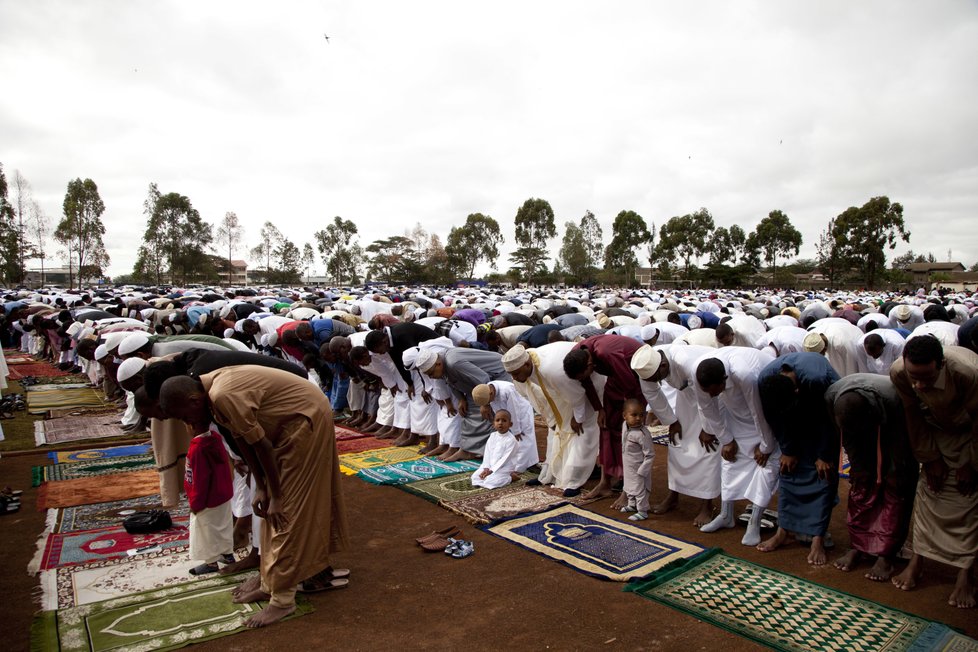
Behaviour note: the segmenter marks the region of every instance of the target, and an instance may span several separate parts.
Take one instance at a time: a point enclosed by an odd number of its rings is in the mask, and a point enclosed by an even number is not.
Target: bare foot
[[[225,575],[234,574],[246,570],[259,567],[260,563],[260,558],[257,549],[253,548],[249,554],[243,558],[231,564],[224,566],[218,573]]]
[[[447,450],[438,456],[438,459],[442,461],[447,461],[457,453],[459,449],[456,447],[449,447]]]
[[[815,536],[812,541],[809,554],[807,560],[810,565],[817,566],[824,566],[827,562],[827,556],[824,544],[824,536]]]
[[[435,437],[428,437],[425,446],[420,449],[419,452],[422,456],[427,456],[431,454],[438,446]]]
[[[450,448],[446,445],[439,445],[428,454],[428,455],[432,457],[438,457],[440,460],[440,456],[447,452]]]
[[[247,627],[254,628],[264,627],[279,621],[291,614],[296,610],[295,604],[286,608],[276,607],[269,604],[262,611],[248,619],[245,623]]]
[[[974,608],[976,605],[976,588],[970,577],[971,573],[971,568],[964,568],[959,570],[955,586],[948,599],[948,604],[960,608]]]
[[[667,513],[677,508],[679,500],[679,494],[674,491],[670,491],[666,498],[652,508],[651,512],[654,514],[659,515]]]
[[[921,575],[921,556],[915,553],[912,557],[906,568],[900,573],[890,578],[893,585],[902,590],[907,591],[912,590],[915,586]]]
[[[850,548],[847,552],[838,558],[833,564],[834,567],[839,570],[845,572],[849,572],[860,560],[862,556],[861,552],[855,549]]]
[[[252,592],[260,588],[260,579],[259,575],[254,577],[250,578],[232,590],[232,596],[236,596],[239,594]]]
[[[416,446],[419,442],[419,438],[413,434],[409,434],[405,437],[399,438],[395,444],[395,446]]]
[[[480,456],[470,452],[460,449],[454,454],[446,460],[450,462],[455,461],[460,461],[476,459],[480,457]]]
[[[879,556],[873,566],[864,576],[867,579],[879,582],[885,581],[891,578],[894,568],[893,564],[883,556]]]
[[[775,550],[785,543],[788,537],[787,531],[779,527],[775,535],[757,545],[757,549],[762,552],[771,552]]]
[[[604,475],[599,483],[599,484],[589,491],[584,494],[584,500],[590,500],[611,496],[612,494],[610,483]]]
[[[694,526],[699,528],[705,525],[711,521],[713,517],[713,501],[709,499],[705,499],[701,501],[701,506],[700,510],[694,518]]]
[[[628,496],[623,492],[619,494],[618,499],[612,504],[611,508],[615,510],[619,510],[624,507],[628,504]]]
[[[269,600],[271,596],[267,593],[260,590],[260,588],[253,591],[245,592],[241,592],[235,595],[232,595],[232,602],[239,604],[256,602]]]

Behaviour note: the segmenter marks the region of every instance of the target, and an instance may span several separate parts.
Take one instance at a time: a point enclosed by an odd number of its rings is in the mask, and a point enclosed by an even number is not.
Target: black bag
[[[126,531],[130,534],[142,534],[156,532],[168,529],[172,527],[172,521],[169,512],[164,510],[139,511],[124,520],[123,525]]]

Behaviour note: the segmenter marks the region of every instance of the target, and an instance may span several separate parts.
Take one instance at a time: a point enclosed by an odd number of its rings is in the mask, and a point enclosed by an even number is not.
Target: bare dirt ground
[[[197,649],[229,652],[241,650],[302,650],[316,648],[363,650],[417,649],[484,650],[503,648],[570,650],[757,650],[756,644],[666,607],[622,591],[622,585],[589,577],[476,529],[459,516],[394,487],[372,485],[345,475],[342,481],[352,533],[351,549],[337,556],[332,565],[352,569],[350,588],[310,596],[316,612],[266,629],[247,632],[201,644]],[[929,563],[920,586],[912,592],[901,592],[888,583],[875,583],[863,578],[864,568],[845,574],[829,566],[814,568],[806,563],[807,548],[795,543],[769,554],[740,545],[743,528],[707,535],[693,528],[694,500],[683,499],[679,509],[664,516],[654,516],[640,525],[703,545],[721,547],[734,555],[958,628],[978,637],[978,611],[952,608],[945,603],[954,580],[954,570]],[[0,485],[25,489],[21,512],[0,517],[0,548],[4,557],[0,585],[5,615],[3,649],[29,650],[29,631],[38,581],[25,572],[44,524],[44,512],[36,510],[36,490],[30,489],[30,466],[48,463],[42,450],[33,455],[0,458]],[[413,539],[455,523],[475,545],[475,555],[462,560],[422,552]],[[846,550],[845,501],[848,484],[841,481],[842,503],[835,509],[831,531],[836,543],[829,560]],[[653,500],[663,497],[666,488],[666,447],[656,447]],[[626,517],[611,510],[609,498],[586,508],[618,520]]]

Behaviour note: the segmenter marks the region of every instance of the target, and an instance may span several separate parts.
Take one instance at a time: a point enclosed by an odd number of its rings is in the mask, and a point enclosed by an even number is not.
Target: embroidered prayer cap
[[[902,304],[897,306],[893,309],[893,313],[897,320],[901,322],[905,322],[912,318],[912,307],[906,304]]]
[[[640,336],[643,341],[649,340],[655,337],[659,333],[659,329],[655,325],[651,324],[648,324],[641,327]]]
[[[611,328],[615,325],[610,318],[604,314],[600,314],[597,318],[598,326],[603,329],[607,329]]]
[[[820,353],[824,352],[827,346],[827,342],[825,338],[821,333],[811,332],[803,339],[803,350],[810,352]]]
[[[131,358],[124,360],[117,370],[117,379],[120,383],[131,378],[141,372],[146,367],[146,361],[140,358]]]
[[[424,373],[430,370],[434,366],[438,359],[438,353],[431,348],[423,348],[419,350],[418,355],[415,361],[415,367],[420,371]]]
[[[129,335],[119,344],[118,351],[118,355],[128,355],[133,353],[144,346],[150,341],[147,334],[140,332],[136,332]]]
[[[530,359],[529,354],[523,346],[515,346],[508,351],[503,355],[502,362],[504,369],[508,372],[512,372],[524,366]]]
[[[491,400],[491,387],[487,384],[479,384],[472,391],[473,399],[476,405],[483,406],[489,404]]]
[[[630,363],[632,370],[636,372],[641,379],[646,380],[654,375],[658,370],[662,361],[662,356],[661,352],[648,345],[642,345],[633,355]]]

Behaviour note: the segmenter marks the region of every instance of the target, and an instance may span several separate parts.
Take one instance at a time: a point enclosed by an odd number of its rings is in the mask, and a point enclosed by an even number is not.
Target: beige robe
[[[184,491],[183,485],[187,452],[189,448],[189,444],[194,435],[184,423],[177,419],[161,419],[151,418],[150,423],[150,432],[153,452],[159,474],[161,501],[164,509],[173,509],[179,504],[180,496]]]
[[[266,519],[261,535],[261,567],[262,589],[271,594],[274,606],[287,606],[293,604],[296,585],[330,566],[330,554],[346,546],[347,526],[340,485],[340,476],[331,409],[327,397],[309,382],[290,373],[276,369],[256,366],[236,366],[218,370],[200,377],[209,397],[215,421],[228,429],[245,443],[254,444],[264,437],[272,444],[282,486],[282,511],[290,520],[285,528],[276,531]]]

